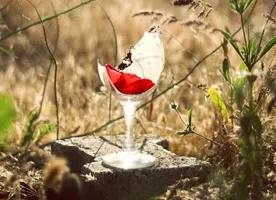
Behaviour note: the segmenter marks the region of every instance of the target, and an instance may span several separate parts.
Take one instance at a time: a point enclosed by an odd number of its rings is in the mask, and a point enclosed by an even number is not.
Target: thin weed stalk
[[[116,32],[115,27],[111,19],[105,10],[101,5],[101,4],[96,1],[94,2],[99,6],[106,16],[108,20],[110,25],[111,25],[113,33],[115,46],[114,61],[114,66],[118,65],[117,64],[118,49],[118,45]],[[111,110],[112,106],[112,96],[113,95],[109,94],[109,120],[111,120],[112,114]]]
[[[269,18],[268,17],[265,23],[264,27],[261,34],[257,49],[260,49],[262,41],[263,41],[264,34],[268,23],[269,22]],[[276,5],[276,0],[273,5],[269,15],[271,16],[274,10]],[[259,61],[260,57],[258,60],[255,60],[255,63]]]
[[[68,13],[76,9],[85,5],[94,1],[95,0],[89,0],[85,1],[79,4],[64,11],[60,12],[56,14],[45,18],[33,23],[28,25],[13,32],[4,36],[1,39],[0,37],[0,42],[1,42],[14,35],[21,32],[26,30],[34,26],[47,21],[51,20]]]
[[[7,6],[9,6],[12,2],[14,0],[9,0],[4,6],[0,8],[0,12],[1,12],[7,8]]]
[[[46,72],[46,77],[44,83],[43,89],[42,96],[39,109],[38,113],[38,117],[40,116],[42,109],[45,96],[46,89],[49,76],[51,70],[51,66],[52,66],[53,61],[52,58],[48,67],[47,74]],[[56,52],[59,39],[59,35],[60,29],[58,17],[54,18],[56,19],[56,38],[55,40],[53,53],[54,55],[55,53]],[[55,14],[57,14],[55,8],[53,4],[53,1],[51,0],[51,5]]]
[[[56,112],[56,124],[57,122],[56,129],[57,127],[56,134],[56,139],[59,139],[59,109],[57,95],[57,73],[58,71],[57,62],[51,50],[50,49],[48,42],[46,31],[44,24],[42,21],[42,19],[36,7],[31,1],[27,0],[34,8],[41,22],[41,23],[43,30],[44,40],[48,51],[53,61],[55,66],[54,81],[54,94],[55,98]]]

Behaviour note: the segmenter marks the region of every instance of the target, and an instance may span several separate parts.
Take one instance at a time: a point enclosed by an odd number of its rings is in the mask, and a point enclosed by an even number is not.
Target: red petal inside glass
[[[134,74],[120,72],[118,71],[110,65],[108,64],[105,66],[109,77],[113,84],[117,89],[119,91],[122,93],[127,94],[140,94],[148,90],[154,86],[155,84],[149,79],[141,78]]]

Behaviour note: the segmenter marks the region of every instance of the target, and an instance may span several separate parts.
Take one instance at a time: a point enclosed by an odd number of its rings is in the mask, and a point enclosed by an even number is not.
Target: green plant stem
[[[12,3],[13,0],[9,0],[4,6],[0,8],[0,12],[2,12],[4,9],[5,11],[5,9],[8,5]]]
[[[27,30],[27,29],[44,22],[48,21],[65,14],[70,12],[84,5],[94,1],[95,0],[88,0],[86,1],[85,1],[73,7],[59,13],[45,18],[43,19],[28,25],[9,34],[1,38],[0,37],[0,42],[1,42],[10,37],[13,35],[14,35],[25,30]]]
[[[207,137],[203,135],[193,131],[191,132],[198,136],[203,138],[221,147],[223,146],[223,145],[211,139],[210,139]],[[179,118],[185,127],[186,125],[180,114],[179,110],[177,108],[173,110],[177,111],[176,112]],[[190,123],[192,122],[189,122],[190,126],[191,124]]]
[[[249,86],[248,91],[249,89],[248,93],[249,91],[249,108],[250,112],[252,112],[254,108],[253,107],[253,82],[251,81],[247,81],[249,82]]]
[[[15,57],[13,58],[18,59],[18,57],[14,54],[6,49],[2,47],[0,47],[0,51],[1,51],[9,55],[10,56]]]
[[[71,136],[69,136],[61,138],[59,139],[69,139],[73,137],[81,137],[90,135],[94,135],[96,133],[100,131],[109,125],[114,123],[115,122],[120,120],[124,118],[123,114],[122,116],[120,116],[114,119],[109,121],[95,129],[89,132],[84,133],[79,135]],[[47,143],[46,143],[42,145],[40,145],[40,148],[42,148],[46,146],[50,145],[54,142],[49,142]],[[0,160],[1,162],[1,158]]]
[[[246,61],[248,61],[248,57],[247,56],[249,51],[248,48],[248,44],[245,31],[245,25],[243,15],[241,12],[240,16],[242,31],[244,39],[245,44],[245,48],[246,52],[245,51],[246,59],[245,57]],[[248,39],[249,41],[249,38]]]
[[[109,96],[109,100],[107,101],[109,101],[108,106],[108,119],[111,120],[112,116],[112,95],[110,92]]]
[[[251,195],[252,199],[261,199],[262,197],[261,186],[262,180],[261,182],[262,166],[261,155],[261,150],[260,146],[262,146],[259,135],[258,134],[260,133],[254,132],[255,133],[254,140],[254,145],[255,159],[253,162],[254,167],[253,172],[253,178],[252,189],[252,193]],[[252,156],[253,158],[253,155]]]
[[[39,117],[41,113],[45,96],[46,89],[49,76],[51,68],[53,61],[52,59],[47,70],[46,76],[43,87],[42,97],[40,103],[39,109],[34,118],[33,117],[31,121],[29,121],[29,125],[27,127],[26,135],[24,136],[22,141],[21,142],[22,145],[24,146],[26,142],[28,142],[27,143],[26,147],[28,148],[30,144],[32,138],[35,130],[34,126],[33,128],[35,122]],[[57,48],[57,45],[59,37],[59,27],[58,18],[54,18],[56,19],[57,29],[57,36],[55,40],[54,49],[53,53],[55,53]],[[54,6],[52,0],[50,2],[55,14],[56,14],[56,11]],[[27,139],[24,139],[28,137],[29,137],[28,141],[25,140]],[[44,42],[46,42],[45,40]]]
[[[210,139],[207,137],[201,134],[194,132],[193,131],[194,134],[207,140],[217,145],[218,146],[223,147],[223,145],[211,139]]]
[[[166,30],[164,30],[164,33],[166,33],[172,37],[176,42],[180,44],[180,46],[185,50],[183,51],[187,52],[187,54],[191,56],[195,62],[198,62],[199,60],[192,52],[188,51],[180,41],[172,34]]]
[[[241,24],[240,20],[238,20],[230,15],[223,12],[218,8],[213,7],[213,10],[228,17],[231,21],[231,22],[235,22],[239,24],[240,26]],[[258,36],[258,35],[254,30],[250,30],[249,26],[247,27],[248,31],[247,29],[248,32],[248,36],[250,33],[249,32],[253,33],[257,38]],[[254,2],[257,3],[257,1]],[[265,39],[264,41],[266,42]],[[250,37],[246,37],[248,38]]]
[[[50,49],[48,42],[46,31],[44,24],[42,21],[42,19],[37,9],[33,3],[31,1],[27,0],[34,8],[41,22],[42,27],[43,31],[44,38],[47,49],[53,61],[55,66],[54,81],[54,93],[55,97],[56,111],[56,118],[57,128],[56,135],[56,139],[59,139],[59,111],[57,95],[57,66],[57,62],[51,50]]]
[[[185,127],[186,125],[183,119],[180,114],[180,113],[178,109],[175,109],[176,112],[179,118],[183,124]]]
[[[249,41],[250,39],[250,25],[248,21],[247,26],[247,37]]]
[[[265,31],[267,25],[269,21],[269,19],[267,19],[264,26],[260,39],[258,44],[257,51],[258,53],[261,51],[259,51],[261,47],[261,45]],[[273,15],[272,14],[276,5],[276,0],[273,5],[269,15]],[[260,59],[261,58],[257,59],[258,58],[258,54],[255,56],[255,59],[253,65],[259,61]]]
[[[115,46],[114,62],[114,66],[118,65],[117,64],[117,61],[118,47],[117,37],[115,27],[111,19],[103,7],[96,1],[94,2],[99,6],[106,16],[112,28],[114,38]],[[111,120],[112,114],[111,110],[112,106],[112,96],[110,93],[109,98],[109,120]]]
[[[55,96],[56,112],[56,122],[57,124],[56,123],[57,128],[56,135],[56,139],[59,139],[59,109],[57,95],[57,64],[55,60],[54,63],[55,61],[55,66],[54,81],[54,90]],[[54,58],[53,54],[51,52],[52,57]]]
[[[44,82],[42,96],[39,109],[38,113],[38,117],[40,116],[42,109],[44,101],[48,80],[50,73],[53,61],[52,58],[48,67],[47,74],[46,72],[46,77]],[[54,55],[55,53],[56,52],[59,38],[59,32],[60,28],[59,27],[59,23],[58,18],[54,18],[56,19],[56,29],[57,29],[56,33],[57,35],[55,41],[53,53]],[[55,8],[53,4],[53,1],[51,0],[50,2],[55,14],[56,14],[56,12]]]

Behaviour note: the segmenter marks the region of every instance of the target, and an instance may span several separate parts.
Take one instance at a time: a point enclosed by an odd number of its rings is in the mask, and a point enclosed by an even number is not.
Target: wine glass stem
[[[133,130],[134,120],[136,108],[139,102],[136,102],[128,100],[129,101],[122,101],[121,103],[123,107],[124,112],[125,128],[124,140],[123,149],[125,151],[135,151],[135,146],[133,136]]]

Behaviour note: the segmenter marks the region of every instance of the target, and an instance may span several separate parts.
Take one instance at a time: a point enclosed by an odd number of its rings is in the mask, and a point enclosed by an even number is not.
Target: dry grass
[[[122,115],[121,107],[116,100],[112,97],[112,108],[109,112],[109,93],[101,87],[96,65],[97,59],[102,63],[114,64],[115,44],[112,29],[102,9],[93,2],[58,18],[59,34],[57,50],[55,56],[58,62],[58,99],[60,111],[60,127],[61,137],[80,134],[91,131],[107,122],[111,111],[111,119]],[[164,29],[162,37],[165,47],[166,63],[157,92],[162,91],[185,76],[195,63],[223,42],[223,36],[215,30],[229,28],[232,32],[240,26],[234,14],[230,12],[226,4],[213,0],[197,6],[173,6],[172,2],[166,0],[154,1],[139,0],[128,3],[123,0],[112,1],[107,0],[99,2],[113,22],[116,31],[118,46],[118,60],[124,57],[126,49],[137,42],[145,31],[152,25],[159,25]],[[219,114],[207,97],[207,93],[196,86],[201,85],[212,86],[223,92],[226,85],[219,71],[225,53],[220,49],[210,58],[205,61],[186,81],[175,87],[154,101],[151,106],[147,106],[137,112],[137,123],[135,127],[135,133],[157,133],[168,138],[170,142],[170,150],[180,155],[207,157],[216,153],[216,146],[194,134],[181,138],[174,135],[185,128],[174,111],[170,109],[169,102],[173,101],[179,103],[179,110],[182,116],[186,120],[187,111],[193,106],[193,123],[196,127],[197,132],[209,138],[217,138],[222,143],[229,141],[219,136],[223,122]],[[18,145],[28,122],[27,118],[30,113],[39,107],[46,73],[50,62],[50,58],[44,43],[41,26],[37,25],[25,31],[15,35],[1,42],[1,46],[11,51],[17,59],[0,51],[1,62],[0,79],[0,92],[9,93],[14,100],[18,114],[15,126],[9,139],[12,145]],[[1,36],[38,20],[34,10],[27,1],[14,1],[2,14],[0,30]],[[54,79],[52,67],[40,119],[55,123],[55,109],[53,85]],[[252,34],[260,34],[260,28],[266,20],[261,14],[269,12],[271,1],[261,1],[251,21],[253,26]],[[269,99],[264,99],[263,119],[265,123],[266,130],[274,130],[275,136],[275,109],[267,115],[265,105],[269,104]],[[54,49],[54,42],[57,36],[57,20],[52,20],[45,23],[47,33],[51,48]],[[33,1],[42,16],[52,15],[54,12],[49,1],[38,1]],[[111,125],[96,134],[118,134],[124,131],[122,120]],[[53,2],[56,12],[60,12],[81,2],[77,1],[62,0]],[[226,47],[232,62],[231,73],[237,73],[234,67],[239,65],[240,60],[231,47]],[[274,49],[263,61],[266,68],[276,65]],[[275,34],[275,24],[271,23],[266,36],[267,40]],[[54,131],[44,138],[42,142],[47,142],[55,139]],[[261,91],[263,78],[259,77],[259,87],[256,93]],[[242,35],[237,36],[238,41]]]
[[[114,64],[114,39],[111,27],[104,13],[96,3],[93,2],[58,18],[59,30],[58,48],[55,54],[58,64],[58,98],[60,109],[60,128],[62,137],[87,132],[92,130],[108,121],[109,112],[108,105],[109,93],[100,91],[100,81],[97,74],[96,64],[97,58],[102,63],[109,63]],[[219,28],[229,27],[233,30],[240,25],[231,16],[225,16],[229,11],[225,5],[214,2],[209,2],[204,7],[209,8],[213,6],[213,13],[203,19],[197,17],[202,10],[202,6],[192,7],[174,7],[169,1],[151,2],[141,1],[130,4],[120,1],[113,3],[109,0],[101,3],[114,24],[118,42],[118,58],[122,59],[127,48],[136,43],[146,29],[152,25],[161,23],[164,29],[163,38],[166,54],[166,63],[159,87],[157,91],[161,91],[187,74],[196,61],[208,53],[222,42],[222,35],[213,31]],[[205,98],[206,93],[195,86],[201,84],[209,86],[214,86],[221,90],[225,87],[219,71],[223,57],[222,51],[218,51],[214,56],[207,60],[191,75],[189,79],[156,100],[152,103],[153,108],[149,114],[147,107],[137,113],[137,117],[148,133],[155,132],[171,138],[172,150],[183,155],[201,156],[209,144],[196,136],[189,136],[182,139],[177,139],[173,136],[175,132],[184,128],[180,121],[169,107],[169,101],[176,101],[180,106],[180,112],[185,116],[188,109],[194,106],[194,123],[197,127],[197,131],[211,138],[220,124],[216,119],[216,114],[210,102]],[[19,59],[12,58],[2,52],[1,91],[10,93],[15,101],[18,113],[18,118],[13,141],[17,143],[22,135],[28,114],[39,107],[43,85],[49,63],[49,55],[43,42],[43,35],[41,26],[35,26],[4,41],[3,46],[15,54]],[[6,27],[3,31],[2,35],[39,19],[27,1],[21,1],[18,6],[15,2],[5,10],[2,22]],[[45,101],[40,119],[55,122],[55,113],[53,83],[53,69],[50,75]],[[52,49],[56,38],[56,20],[44,23]],[[34,1],[41,15],[45,16],[54,13],[49,2]],[[106,128],[101,134],[117,134],[123,132],[122,122],[118,122]],[[75,2],[59,1],[54,3],[54,9],[58,12],[77,4]],[[265,19],[260,17],[260,13],[268,10],[268,6],[264,4],[259,7],[252,21],[256,18],[261,26]],[[113,99],[111,113],[112,119],[122,114],[117,101]],[[229,54],[238,61],[232,66],[239,64],[239,58],[233,53],[233,49],[229,48]],[[52,134],[46,137],[44,142],[54,140],[56,135]],[[145,10],[148,12],[147,16],[132,16]],[[145,131],[137,126],[136,133]]]

